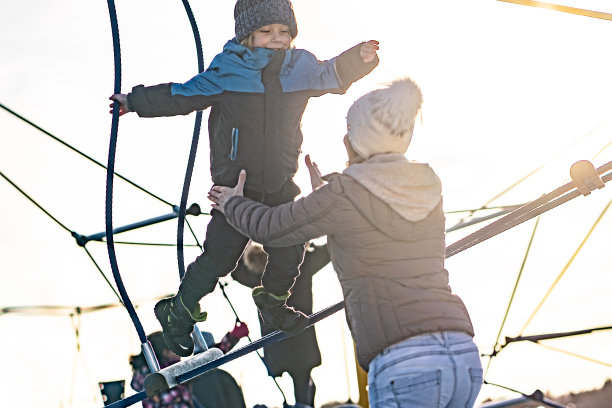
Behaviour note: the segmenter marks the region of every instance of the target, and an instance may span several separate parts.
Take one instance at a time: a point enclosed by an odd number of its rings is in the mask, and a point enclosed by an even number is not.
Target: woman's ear
[[[357,163],[362,161],[364,160],[353,148],[350,142],[350,140],[347,133],[344,137],[343,141],[347,152],[348,157],[347,166],[351,164]]]

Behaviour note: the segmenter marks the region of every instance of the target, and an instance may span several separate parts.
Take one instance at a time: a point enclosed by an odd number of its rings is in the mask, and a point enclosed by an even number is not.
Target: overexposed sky
[[[596,168],[612,160],[612,111],[612,58],[609,50],[612,22],[490,0],[434,0],[426,1],[294,0],[299,32],[295,44],[326,60],[362,41],[375,38],[381,42],[379,67],[342,96],[328,95],[310,101],[303,120],[304,152],[310,154],[324,172],[340,171],[346,159],[342,143],[347,109],[357,97],[395,78],[410,75],[420,84],[426,102],[407,157],[431,163],[443,180],[446,211],[477,208],[541,165],[547,166],[491,205],[517,204],[535,199],[568,181],[570,164],[582,159],[592,160]],[[0,3],[0,102],[105,164],[110,130],[107,99],[114,87],[112,41],[106,2],[24,0]],[[0,315],[0,344],[8,377],[0,382],[0,406],[101,407],[96,382],[130,378],[128,356],[139,351],[138,339],[126,313],[120,308],[70,318],[66,316]],[[563,277],[523,334],[569,331],[610,325],[612,216],[607,212],[570,265],[574,253],[612,197],[610,186],[553,210],[541,218],[502,336],[517,336],[543,296],[562,271]],[[91,306],[116,302],[116,297],[74,239],[0,177],[0,307],[42,305]],[[84,235],[104,231],[104,171],[0,109],[0,170],[69,229]],[[117,1],[122,53],[122,88],[126,93],[135,85],[186,81],[197,72],[193,35],[180,1]],[[481,353],[491,353],[534,226],[531,221],[447,260],[452,286],[469,307]],[[612,374],[611,333],[602,332],[545,343],[607,364],[599,364],[531,344],[512,344],[493,360],[486,380],[528,393],[538,388],[558,394],[600,387]],[[195,116],[145,119],[128,114],[120,120],[116,171],[174,204],[179,202]],[[159,329],[152,313],[153,298],[173,292],[178,286],[175,248],[117,246],[118,260],[123,278],[147,333]],[[357,399],[350,342],[341,313],[316,326],[324,364],[312,372],[317,386],[317,405],[333,400]],[[233,34],[233,1],[196,0],[191,3],[202,35],[206,66]],[[258,403],[280,406],[283,401],[255,355],[250,355],[225,366],[243,387],[248,407]],[[118,226],[169,213],[169,207],[117,180],[114,198],[114,224]],[[209,209],[205,196],[210,186],[206,126],[204,126],[189,200]],[[220,338],[233,324],[231,309],[217,291],[202,302],[211,319],[202,327]],[[341,294],[332,269],[327,267],[314,280],[316,310],[340,301]],[[258,337],[257,316],[247,289],[231,282],[226,289],[242,319],[249,323],[253,337]],[[123,234],[118,240],[173,243],[176,238],[175,221]],[[567,0],[558,4],[612,13],[610,1]],[[110,279],[105,244],[91,242],[87,248]],[[484,386],[479,399],[517,396],[496,387]],[[208,218],[202,216],[191,220],[201,242]],[[304,165],[295,177],[305,193],[310,190]],[[447,234],[449,244],[479,227]],[[290,381],[285,375],[280,382],[292,402]],[[185,260],[191,261],[200,250],[188,247]],[[79,328],[81,353],[76,355],[75,330]],[[459,216],[449,214],[449,227]]]

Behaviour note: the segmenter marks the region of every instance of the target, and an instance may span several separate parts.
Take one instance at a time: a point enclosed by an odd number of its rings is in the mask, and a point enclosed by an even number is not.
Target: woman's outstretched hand
[[[224,213],[224,206],[227,201],[230,198],[234,196],[242,196],[243,194],[244,185],[246,180],[246,171],[242,170],[239,175],[238,182],[235,187],[213,186],[209,191],[208,195],[208,199],[213,202],[212,207],[220,212]]]
[[[130,112],[130,111],[127,106],[127,95],[125,94],[114,94],[109,97],[109,100],[113,101],[117,101],[120,104],[119,115],[120,116],[126,113]],[[110,109],[109,113],[113,114],[114,103],[109,104]]]
[[[306,165],[309,171],[311,182],[312,190],[314,191],[319,187],[324,184],[321,173],[316,163],[317,162],[312,162],[309,155],[305,155],[305,161]]]

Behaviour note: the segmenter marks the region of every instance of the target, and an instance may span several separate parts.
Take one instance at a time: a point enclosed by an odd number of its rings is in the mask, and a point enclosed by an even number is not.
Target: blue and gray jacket
[[[212,180],[216,185],[235,186],[241,168],[248,172],[245,189],[262,193],[273,193],[279,191],[293,176],[297,170],[299,154],[303,138],[300,128],[301,119],[309,98],[329,93],[344,93],[352,83],[371,72],[378,63],[378,59],[370,63],[364,63],[359,55],[360,44],[327,61],[318,61],[314,55],[305,50],[296,49],[278,51],[262,48],[249,49],[231,40],[224,47],[223,52],[214,58],[207,70],[183,84],[169,83],[148,87],[141,85],[134,87],[128,97],[128,107],[142,117],[183,115],[211,107],[208,124]]]

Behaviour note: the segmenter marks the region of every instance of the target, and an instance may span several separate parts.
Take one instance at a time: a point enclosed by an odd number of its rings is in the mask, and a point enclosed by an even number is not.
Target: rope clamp
[[[570,175],[576,188],[585,196],[589,195],[594,190],[603,188],[605,185],[600,176],[591,162],[587,160],[582,160],[573,164],[570,169]]]

